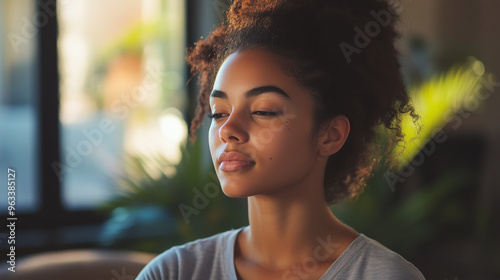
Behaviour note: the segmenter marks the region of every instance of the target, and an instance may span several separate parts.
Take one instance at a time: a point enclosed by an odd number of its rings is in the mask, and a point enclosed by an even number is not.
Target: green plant
[[[416,125],[410,115],[402,116],[402,129],[405,136],[404,141],[404,145],[396,146],[393,151],[400,156],[399,167],[407,165],[421,150],[424,145],[433,137],[436,132],[440,130],[461,110],[466,110],[473,109],[481,103],[481,91],[485,90],[484,84],[480,82],[486,78],[484,64],[471,56],[466,63],[462,65],[456,65],[442,75],[436,76],[419,86],[409,89],[410,95],[415,108],[420,117],[420,122]]]
[[[475,185],[474,178],[478,176],[469,165],[449,168],[431,181],[425,182],[412,191],[404,190],[388,185],[394,182],[401,184],[412,175],[416,167],[433,155],[422,153],[418,164],[413,160],[432,139],[438,131],[444,133],[443,129],[449,122],[454,122],[453,129],[457,129],[460,123],[453,118],[461,118],[460,112],[473,111],[483,100],[481,93],[485,90],[486,77],[482,63],[471,57],[467,64],[454,67],[444,74],[409,90],[416,110],[420,117],[419,123],[415,125],[409,115],[402,118],[402,125],[405,136],[402,145],[393,146],[392,153],[398,157],[398,162],[388,171],[388,164],[378,168],[368,182],[365,191],[354,201],[346,201],[332,207],[332,211],[342,220],[356,229],[379,241],[383,244],[411,259],[416,257],[422,246],[430,244],[442,238],[439,233],[445,228],[452,228],[456,230],[455,237],[475,231],[471,227],[475,226],[480,232],[486,222],[483,212],[471,213],[466,188]],[[477,223],[471,226],[468,220],[478,219]],[[401,171],[406,174],[400,176]],[[393,180],[395,176],[400,180]],[[382,137],[388,138],[383,133]]]
[[[166,211],[171,220],[158,220],[156,226],[151,224],[149,232],[161,231],[158,223],[169,223],[169,227],[172,234],[162,237],[160,232],[153,244],[130,247],[130,241],[128,248],[146,251],[161,251],[173,245],[204,237],[232,228],[245,225],[247,221],[246,208],[246,200],[226,197],[221,190],[213,166],[203,167],[201,144],[197,141],[194,145],[182,149],[182,158],[178,165],[173,165],[162,156],[148,157],[141,155],[129,156],[126,163],[127,173],[119,180],[117,192],[114,198],[105,202],[102,206],[102,211],[113,211],[117,209],[142,209],[154,206]]]
[[[203,209],[196,209],[199,213],[191,217],[188,224],[179,207],[183,203],[193,206],[194,188],[203,193],[203,188],[208,184],[217,182],[213,167],[207,168],[203,166],[201,145],[199,141],[189,148],[183,148],[182,159],[178,165],[173,165],[162,156],[148,157],[141,155],[129,156],[127,162],[127,174],[121,179],[116,197],[103,205],[103,209],[107,210],[154,205],[167,210],[174,218],[174,222],[170,225],[176,233],[175,239],[170,236],[170,242],[150,240],[150,244],[141,244],[139,250],[159,251],[177,243],[181,243],[228,229],[246,224],[246,199],[227,198],[222,192],[212,198],[208,198],[209,202]],[[409,195],[396,196],[387,185],[385,174],[387,166],[381,166],[368,182],[368,189],[354,202],[344,202],[332,207],[337,216],[359,231],[364,233],[406,256],[412,256],[422,244],[426,244],[435,239],[440,225],[445,221],[453,221],[465,215],[459,193],[469,184],[473,174],[467,170],[449,170],[438,179],[428,183]],[[395,145],[393,152],[404,156],[392,172],[411,164],[411,160],[432,137],[435,131],[443,128],[457,112],[467,108],[466,104],[484,88],[479,82],[484,76],[479,60],[471,60],[468,65],[453,68],[445,74],[428,82],[421,86],[410,90],[414,104],[421,117],[421,136],[418,138],[411,118],[403,118],[404,148]]]

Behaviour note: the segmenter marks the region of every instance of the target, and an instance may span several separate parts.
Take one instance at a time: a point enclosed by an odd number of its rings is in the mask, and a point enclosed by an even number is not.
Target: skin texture
[[[349,120],[344,116],[338,116],[322,125],[316,139],[311,138],[313,126],[313,101],[307,90],[298,84],[295,79],[284,74],[275,55],[260,49],[250,49],[231,54],[219,69],[210,99],[210,109],[213,116],[209,132],[209,144],[213,162],[224,193],[231,197],[248,197],[250,227],[238,235],[235,250],[235,268],[240,279],[306,279],[319,279],[330,266],[359,234],[336,219],[329,209],[324,197],[323,180],[327,158],[341,149],[349,134]],[[254,162],[235,171],[224,171],[218,157],[224,152],[235,151]],[[269,91],[246,97],[246,91],[265,86],[274,86],[284,91],[288,97],[275,91]],[[318,238],[331,241],[330,249],[323,248],[318,251]],[[304,263],[308,259],[317,264],[305,268]]]

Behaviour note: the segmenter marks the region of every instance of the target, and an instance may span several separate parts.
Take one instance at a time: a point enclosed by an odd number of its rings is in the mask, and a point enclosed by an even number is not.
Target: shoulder
[[[339,276],[342,275],[356,276],[352,279],[380,279],[417,280],[426,280],[421,273],[414,265],[406,260],[400,255],[392,251],[376,241],[364,235],[360,235],[353,243],[343,255],[342,264],[342,268],[339,272]],[[339,277],[339,279],[344,279],[344,277]],[[348,277],[345,279],[351,279]]]
[[[231,240],[235,237],[239,230],[234,229],[205,238],[196,240],[182,245],[172,247],[155,258],[143,269],[136,279],[142,280],[165,279],[195,279],[200,278],[204,275],[208,275],[215,274],[215,275],[224,274],[226,258],[227,254],[232,252]]]

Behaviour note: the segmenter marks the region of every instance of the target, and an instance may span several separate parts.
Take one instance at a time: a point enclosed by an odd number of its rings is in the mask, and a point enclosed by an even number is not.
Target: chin
[[[222,190],[224,194],[228,197],[235,198],[243,198],[255,195],[255,191],[250,190],[246,184],[242,183],[243,184],[230,183],[226,183],[221,185]]]

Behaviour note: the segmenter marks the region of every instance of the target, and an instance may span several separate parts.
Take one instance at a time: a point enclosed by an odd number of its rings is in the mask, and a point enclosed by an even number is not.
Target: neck
[[[245,232],[240,243],[250,260],[262,266],[277,269],[285,269],[296,263],[300,263],[311,257],[322,256],[318,261],[334,262],[350,242],[345,241],[347,227],[335,218],[324,199],[322,184],[321,187],[307,189],[307,193],[303,193],[305,188],[287,188],[286,195],[256,195],[248,198],[249,218],[250,227]]]

